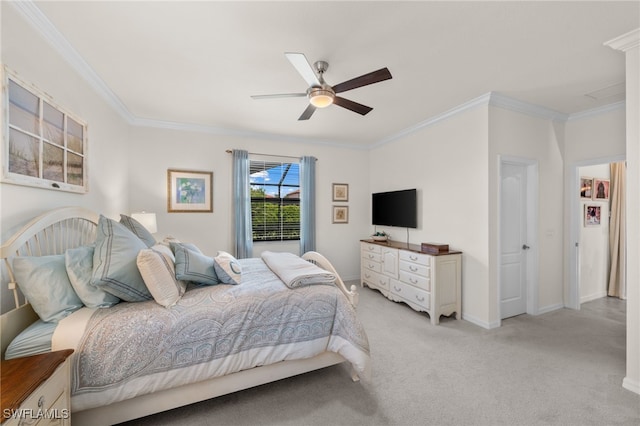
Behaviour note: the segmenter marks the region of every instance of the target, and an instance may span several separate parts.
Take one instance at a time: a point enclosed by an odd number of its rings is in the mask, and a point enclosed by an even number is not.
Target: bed
[[[329,261],[319,253],[309,252],[300,257],[275,253],[255,259],[236,259],[224,252],[215,257],[217,276],[223,282],[212,285],[176,278],[172,287],[158,287],[149,281],[157,271],[145,272],[140,262],[141,252],[151,254],[178,278],[185,259],[179,254],[198,249],[176,241],[165,244],[171,251],[154,241],[132,248],[138,253],[138,266],[149,289],[117,289],[121,281],[113,280],[120,301],[105,305],[78,306],[54,320],[45,322],[40,294],[16,279],[26,263],[64,256],[69,274],[69,254],[90,247],[98,255],[107,245],[101,245],[101,234],[107,223],[119,229],[112,220],[82,208],[70,207],[51,211],[32,220],[0,247],[4,276],[13,295],[16,308],[0,316],[2,353],[26,329],[42,323],[51,331],[50,350],[75,349],[71,361],[71,411],[73,424],[114,424],[341,363],[349,365],[353,381],[369,375],[370,363],[367,336],[354,311],[358,297],[355,286],[347,288]],[[93,257],[93,274],[101,267],[103,258]],[[217,257],[229,256],[237,270]],[[18,288],[31,296],[22,303]],[[55,276],[46,270],[48,281],[55,285]],[[134,226],[132,232],[144,242],[144,235],[137,234]],[[298,274],[290,264],[305,270]],[[191,273],[197,257],[191,257]],[[155,289],[142,296],[138,292]],[[179,277],[193,278],[193,274]]]

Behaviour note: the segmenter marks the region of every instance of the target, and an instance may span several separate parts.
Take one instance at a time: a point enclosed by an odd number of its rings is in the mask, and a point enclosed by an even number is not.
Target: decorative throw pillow
[[[36,257],[16,257],[13,261],[13,269],[18,286],[40,318],[46,322],[56,322],[82,307],[82,302],[71,286],[65,267],[65,255],[51,255]]]
[[[174,251],[175,255],[175,270],[176,278],[180,280],[184,280],[200,284],[210,285],[214,285],[221,282],[218,277],[214,268],[214,262],[213,258],[206,256],[198,251],[194,251],[185,244],[181,244],[171,243],[171,247]]]
[[[186,291],[186,283],[176,279],[173,258],[173,254],[170,249],[163,245],[156,245],[151,248],[142,250],[138,253],[137,260],[137,265],[144,280],[155,301],[162,306],[169,307],[176,303]]]
[[[156,241],[152,234],[139,222],[131,217],[123,214],[120,214],[120,223],[122,224],[139,238],[150,248],[156,244]]]
[[[185,243],[174,240],[169,243],[169,245],[174,254],[175,254],[176,250],[176,247],[181,247],[186,248],[197,253],[202,253],[202,251],[195,245],[191,243]]]
[[[76,293],[85,305],[90,308],[104,308],[112,306],[120,302],[119,298],[97,287],[91,283],[93,268],[94,247],[90,246],[84,246],[67,250],[65,254],[65,260],[66,270],[71,284]]]
[[[101,215],[99,221],[96,232],[96,243],[93,261],[94,266],[91,283],[109,293],[125,301],[132,302],[144,301],[153,299],[137,267],[136,260],[139,251],[147,248],[146,244],[123,225]]]
[[[235,257],[228,253],[223,251],[219,251],[217,256],[214,259],[214,268],[219,280],[223,283],[228,284],[240,284],[242,270],[241,266]]]

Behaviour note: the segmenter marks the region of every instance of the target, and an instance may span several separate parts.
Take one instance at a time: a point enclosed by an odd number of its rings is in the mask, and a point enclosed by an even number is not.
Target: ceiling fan
[[[355,102],[336,95],[343,92],[386,80],[393,77],[386,67],[352,79],[333,86],[328,85],[324,80],[323,75],[328,70],[328,63],[324,61],[317,61],[311,66],[304,54],[300,53],[285,53],[285,55],[309,86],[305,93],[298,93],[263,95],[252,95],[252,99],[262,99],[292,97],[309,97],[309,104],[298,120],[308,120],[313,114],[317,108],[323,108],[334,104],[363,115],[369,113],[373,108]]]

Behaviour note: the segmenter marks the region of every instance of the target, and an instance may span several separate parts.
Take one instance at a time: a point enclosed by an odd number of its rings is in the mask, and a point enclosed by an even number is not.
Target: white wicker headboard
[[[17,256],[41,256],[59,254],[63,254],[67,249],[89,244],[95,242],[96,228],[99,217],[97,213],[78,207],[66,207],[53,210],[34,218],[0,246],[0,256],[3,270],[2,276],[8,279],[8,288],[13,294],[15,309],[3,314],[0,318],[1,353],[3,354],[7,346],[17,334],[38,318],[28,303],[20,303],[20,294],[15,282],[12,266],[13,258]]]

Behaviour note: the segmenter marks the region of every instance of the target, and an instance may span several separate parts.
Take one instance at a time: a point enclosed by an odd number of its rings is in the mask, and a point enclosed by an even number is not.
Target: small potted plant
[[[375,241],[387,241],[388,237],[389,239],[389,234],[388,234],[383,231],[377,231],[379,232],[375,232],[372,236],[372,239]]]

